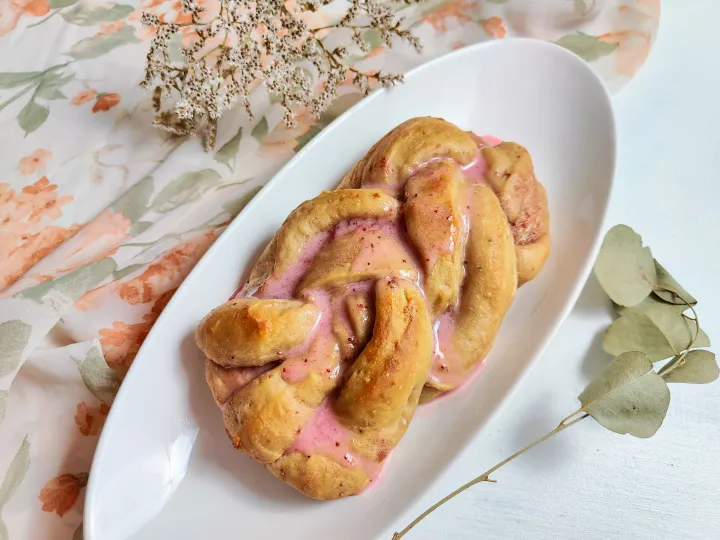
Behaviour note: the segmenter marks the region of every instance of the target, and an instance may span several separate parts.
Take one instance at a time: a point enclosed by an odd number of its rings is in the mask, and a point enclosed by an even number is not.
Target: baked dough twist
[[[405,122],[383,137],[343,180],[339,188],[305,202],[292,212],[261,256],[240,294],[207,315],[197,328],[196,342],[206,356],[206,380],[223,413],[225,428],[234,446],[265,465],[273,474],[314,499],[335,499],[359,493],[377,477],[387,456],[404,435],[418,404],[462,384],[487,354],[519,284],[534,277],[546,259],[549,246],[547,202],[544,189],[535,179],[528,152],[514,143],[487,144],[485,140],[438,118],[417,118]]]

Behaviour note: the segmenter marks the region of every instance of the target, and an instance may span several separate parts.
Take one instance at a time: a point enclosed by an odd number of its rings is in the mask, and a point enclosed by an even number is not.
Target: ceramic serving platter
[[[389,538],[419,494],[429,491],[447,466],[500,408],[531,364],[536,360],[575,301],[588,274],[599,243],[615,168],[615,133],[611,105],[602,83],[584,62],[566,50],[544,42],[520,39],[477,44],[424,65],[407,75],[405,83],[389,91],[379,91],[359,103],[324,130],[278,173],[223,233],[174,295],[140,350],[109,414],[93,463],[85,503],[85,540],[239,538],[253,539]],[[283,220],[298,204],[333,186],[376,140],[398,124],[414,116],[438,116],[479,134],[490,134],[525,145],[533,157],[537,176],[547,188],[551,215],[552,254],[538,278],[520,289],[483,369],[462,390],[420,408],[408,432],[391,456],[379,483],[359,496],[331,502],[316,502],[297,493],[233,447],[225,434],[220,414],[204,381],[203,357],[194,344],[193,332],[201,317],[231,296]]]

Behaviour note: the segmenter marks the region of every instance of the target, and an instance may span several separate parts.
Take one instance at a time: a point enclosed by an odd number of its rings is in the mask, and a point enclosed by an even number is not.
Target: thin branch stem
[[[443,498],[425,511],[400,532],[396,532],[393,536],[393,540],[399,540],[421,521],[431,513],[444,504],[467,489],[479,483],[486,482],[496,482],[488,477],[502,467],[526,452],[557,434],[589,416],[589,414],[580,409],[561,421],[556,428],[544,436],[520,450],[491,468],[481,475],[468,482]]]
[[[693,320],[695,324],[695,333],[685,351],[666,364],[658,371],[658,375],[664,378],[675,369],[683,365],[686,357],[696,342],[700,331],[699,318],[695,308],[681,294],[674,290],[666,287],[656,286],[654,290],[659,290],[670,293],[682,301],[692,312],[694,318],[684,317],[688,320]]]
[[[343,25],[341,26],[336,23],[334,24],[310,29],[310,32],[314,33],[323,30],[337,28],[362,29],[368,29],[374,27],[370,24],[362,25]]]

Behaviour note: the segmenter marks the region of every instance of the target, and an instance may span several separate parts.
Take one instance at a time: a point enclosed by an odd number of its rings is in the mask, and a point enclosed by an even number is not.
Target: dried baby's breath
[[[395,14],[404,6],[416,3],[422,0],[351,0],[345,12],[338,15],[334,23],[313,29],[305,21],[305,16],[330,4],[333,0],[298,0],[296,4],[285,0],[218,0],[219,13],[210,14],[194,0],[181,0],[183,10],[191,19],[182,23],[167,22],[150,13],[143,13],[142,24],[156,31],[146,61],[146,73],[140,87],[153,90],[153,105],[156,112],[155,124],[177,135],[195,134],[201,126],[205,127],[206,148],[214,146],[217,121],[222,113],[239,102],[252,118],[249,98],[251,91],[261,83],[273,94],[279,97],[287,125],[294,126],[293,111],[298,107],[305,108],[316,117],[323,113],[335,98],[338,86],[350,78],[350,82],[367,94],[373,82],[388,87],[402,81],[402,74],[363,72],[347,64],[354,50],[366,53],[371,49],[366,37],[368,31],[375,31],[388,47],[397,39],[420,51],[420,41],[403,26],[403,20]],[[172,106],[163,109],[163,101],[172,100]]]

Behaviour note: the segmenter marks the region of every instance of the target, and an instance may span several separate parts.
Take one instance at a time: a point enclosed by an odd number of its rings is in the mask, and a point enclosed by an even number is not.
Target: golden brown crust
[[[533,243],[522,245],[516,245],[516,253],[518,273],[518,284],[519,286],[535,278],[542,268],[550,252],[550,233],[547,233],[537,241]]]
[[[206,355],[206,381],[223,412],[225,428],[234,445],[265,465],[270,472],[308,496],[321,500],[336,499],[359,493],[375,478],[387,456],[405,434],[418,404],[457,386],[488,353],[520,280],[532,280],[543,265],[550,246],[546,193],[535,178],[528,151],[512,142],[489,149],[476,137],[439,118],[417,118],[401,124],[377,143],[343,180],[338,190],[323,193],[293,210],[259,259],[241,293],[261,298],[238,298],[212,311],[197,328],[196,340]],[[435,349],[433,324],[445,332],[439,344],[449,344],[440,362],[455,360],[456,372],[444,377],[430,369]],[[486,184],[470,184],[460,166],[469,165],[477,158],[478,144],[483,148]],[[400,224],[405,223],[409,245]]]
[[[306,495],[318,500],[332,500],[358,494],[364,489],[370,480],[369,476],[359,467],[350,468],[340,464],[332,459],[321,454],[314,454],[307,456],[296,452],[283,456],[274,462],[267,465],[267,469],[274,475]]]
[[[379,190],[363,189],[337,189],[329,192],[323,192],[315,198],[301,204],[290,214],[259,258],[242,290],[242,294],[250,294],[259,289],[271,275],[278,275],[287,270],[299,260],[301,254],[311,240],[319,233],[328,231],[341,222],[354,219],[367,219],[390,220],[397,218],[401,205],[396,199]]]
[[[286,381],[282,374],[289,363],[285,362],[259,377],[237,392],[227,404],[224,410],[224,419],[226,431],[236,448],[241,449],[262,463],[269,463],[278,459],[287,450],[328,393],[337,385],[337,378],[334,373],[339,361],[339,350],[336,343],[327,343],[315,342],[312,347],[323,347],[328,363],[322,364],[321,369],[309,371],[305,378],[295,383]]]
[[[407,181],[406,190],[405,220],[409,239],[417,247],[425,267],[425,295],[434,316],[455,306],[464,274],[463,265],[465,246],[465,234],[464,213],[466,184],[464,178],[456,164],[451,161],[440,161],[426,167]]]
[[[288,268],[299,259],[308,242],[319,233],[328,230],[342,221],[366,218],[384,220],[397,218],[401,206],[398,200],[378,190],[370,189],[357,189],[355,190],[337,190],[322,193],[317,197],[303,203],[291,213],[279,230],[274,241],[274,272],[279,274]]]
[[[375,144],[345,177],[341,185],[351,187],[381,187],[398,193],[407,179],[419,166],[434,159],[446,157],[454,160],[461,165],[467,165],[475,159],[477,154],[477,147],[472,137],[454,125],[440,118],[424,117],[409,120],[396,127]]]
[[[412,393],[422,388],[428,372],[432,355],[432,333],[430,320],[420,291],[412,284],[403,280],[378,280],[376,287],[376,314],[373,336],[349,370],[348,378],[334,405],[335,411],[344,423],[355,428],[381,428],[397,423]]]
[[[273,367],[273,364],[267,364],[256,367],[224,368],[206,357],[205,366],[206,381],[211,391],[216,402],[221,406],[225,404],[234,394],[238,390],[254,380],[260,375]]]
[[[461,302],[456,323],[455,345],[464,356],[466,371],[484,358],[489,350],[506,312],[513,300],[517,286],[517,276],[513,240],[505,217],[497,199],[489,189],[477,184],[470,192],[469,200],[471,225],[466,255],[466,270],[467,274],[461,297]]]
[[[347,296],[346,303],[347,314],[354,333],[356,342],[359,349],[362,349],[369,341],[374,323],[375,314],[370,308],[370,297],[366,294],[352,294]]]
[[[312,267],[299,284],[299,290],[319,288],[330,289],[346,284],[390,276],[397,276],[413,281],[418,280],[418,270],[412,262],[412,256],[408,253],[391,237],[384,234],[380,231],[371,234],[359,230],[338,237],[328,243],[318,254],[313,261]]]
[[[463,286],[460,303],[452,335],[452,343],[462,362],[463,371],[467,372],[484,359],[491,347],[506,312],[512,302],[517,286],[515,247],[508,223],[497,198],[490,188],[480,185],[473,185],[468,199],[471,224],[466,254],[466,276]],[[430,380],[427,385],[442,391],[454,388],[457,384]]]
[[[486,147],[481,150],[487,165],[485,178],[495,191],[509,222],[517,248],[518,268],[518,282],[522,284],[534,278],[542,267],[549,254],[550,245],[549,228],[549,212],[545,188],[536,179],[531,158],[527,150],[518,144],[510,142],[504,142],[494,147]]]
[[[252,298],[238,298],[230,301],[218,307],[205,317],[196,330],[196,343],[206,356],[218,364],[225,367],[258,366],[283,358],[292,347],[302,344],[307,340],[320,317],[320,313],[316,306],[292,300],[260,300]]]

